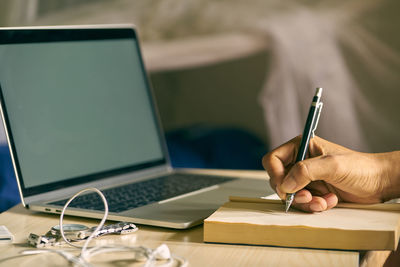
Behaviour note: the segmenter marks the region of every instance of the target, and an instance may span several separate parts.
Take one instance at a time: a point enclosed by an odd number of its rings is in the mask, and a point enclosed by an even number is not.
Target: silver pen
[[[316,88],[316,92],[314,96],[310,107],[305,126],[301,140],[300,145],[296,159],[296,163],[305,159],[309,144],[310,138],[314,137],[314,133],[317,127],[320,115],[323,105],[322,101],[321,103],[322,88]],[[294,199],[295,193],[288,193],[286,196],[286,203],[285,212],[289,212],[288,211]]]

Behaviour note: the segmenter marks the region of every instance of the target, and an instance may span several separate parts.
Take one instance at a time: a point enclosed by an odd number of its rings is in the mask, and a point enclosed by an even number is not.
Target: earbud
[[[156,250],[154,252],[155,258],[158,260],[167,260],[171,258],[171,254],[169,249],[167,245],[165,244],[163,244],[156,248]]]

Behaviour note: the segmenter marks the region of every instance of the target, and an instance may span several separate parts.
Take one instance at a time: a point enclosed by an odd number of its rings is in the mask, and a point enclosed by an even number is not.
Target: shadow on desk
[[[400,266],[400,245],[399,243],[398,248],[396,251],[392,251],[389,256],[385,262],[384,267],[396,267]]]

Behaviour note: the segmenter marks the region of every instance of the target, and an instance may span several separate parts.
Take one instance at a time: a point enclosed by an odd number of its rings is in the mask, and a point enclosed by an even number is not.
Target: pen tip
[[[287,194],[285,204],[286,204],[285,206],[285,210],[286,214],[288,212],[291,205],[293,201],[294,197],[294,193],[289,193],[291,194]]]

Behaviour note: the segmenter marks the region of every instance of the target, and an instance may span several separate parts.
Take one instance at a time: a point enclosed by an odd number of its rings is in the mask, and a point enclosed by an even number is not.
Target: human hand
[[[400,179],[389,171],[393,158],[399,158],[399,152],[395,155],[388,153],[373,154],[357,152],[317,137],[311,138],[308,151],[308,158],[295,164],[296,156],[302,136],[298,136],[265,155],[263,159],[263,165],[270,176],[270,183],[281,199],[285,199],[287,193],[296,193],[293,204],[297,208],[309,212],[324,211],[337,205],[338,201],[364,203],[375,203],[382,202],[394,197],[398,192]]]

